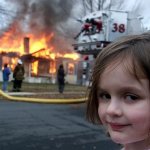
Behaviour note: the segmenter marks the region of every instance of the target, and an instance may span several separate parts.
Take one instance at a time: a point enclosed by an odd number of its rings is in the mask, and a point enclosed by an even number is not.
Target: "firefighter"
[[[94,19],[93,17],[90,22],[91,22],[92,26],[92,32],[95,33],[95,32],[98,33],[101,31],[102,31],[102,24],[101,17],[97,18]]]
[[[92,26],[90,20],[91,19],[86,19],[85,23],[82,28],[80,32],[79,32],[75,38],[76,40],[80,35],[81,33],[85,32],[85,35],[90,33]]]
[[[16,92],[20,92],[21,90],[22,84],[22,80],[23,82],[25,70],[24,69],[23,63],[19,58],[18,63],[15,68],[13,74],[14,81],[13,84],[13,91]]]

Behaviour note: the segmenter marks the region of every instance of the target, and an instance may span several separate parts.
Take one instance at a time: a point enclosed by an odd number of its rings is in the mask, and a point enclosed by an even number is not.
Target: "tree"
[[[108,10],[113,9],[120,10],[124,10],[124,9],[128,2],[123,0],[82,0],[82,4],[81,2],[82,8],[82,12],[81,10],[82,16],[84,16],[89,13],[92,12],[100,10]],[[133,7],[131,11],[136,11],[136,13],[138,9],[139,11],[139,7],[140,1],[137,1],[135,5]]]

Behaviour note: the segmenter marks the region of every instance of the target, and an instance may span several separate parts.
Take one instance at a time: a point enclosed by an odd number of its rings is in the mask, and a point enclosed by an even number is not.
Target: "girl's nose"
[[[120,101],[120,100],[117,99],[112,97],[109,104],[108,105],[106,113],[109,115],[114,116],[121,116],[122,112],[121,107],[122,109],[121,105],[122,105]]]

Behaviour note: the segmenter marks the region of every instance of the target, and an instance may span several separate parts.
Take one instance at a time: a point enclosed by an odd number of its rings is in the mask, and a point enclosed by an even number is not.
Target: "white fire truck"
[[[79,66],[83,69],[82,74],[82,84],[86,86],[89,82],[90,78],[90,74],[91,74],[94,61],[97,55],[102,48],[106,46],[113,41],[120,37],[131,34],[139,34],[143,32],[144,32],[142,21],[141,22],[142,17],[136,15],[131,12],[118,11],[114,10],[110,10],[106,11],[100,11],[94,12],[86,16],[81,20],[82,24],[81,30],[79,32],[76,36],[75,39],[75,43],[73,44],[74,48],[75,51],[81,54],[82,54],[82,65]]]
[[[131,12],[118,11],[114,10],[110,10],[106,11],[107,10],[103,11],[100,11],[94,12],[86,16],[81,20],[82,24],[82,28],[75,38],[75,42],[73,45],[75,51],[81,54],[86,55],[92,55],[96,56],[101,49],[111,42],[122,36],[124,36],[130,34],[138,34],[144,32],[144,29],[141,21],[142,17],[136,15]]]

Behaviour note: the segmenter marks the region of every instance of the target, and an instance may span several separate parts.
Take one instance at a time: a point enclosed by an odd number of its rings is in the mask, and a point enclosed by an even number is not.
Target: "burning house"
[[[79,66],[78,65],[79,59],[79,55],[75,53],[55,53],[53,47],[52,47],[48,49],[43,48],[34,52],[30,53],[30,39],[26,37],[24,39],[24,53],[21,55],[20,53],[14,52],[6,52],[8,53],[1,52],[0,63],[1,67],[0,65],[1,69],[4,63],[8,63],[12,71],[13,71],[14,68],[19,58],[23,61],[25,69],[25,81],[28,82],[40,82],[38,83],[44,82],[56,83],[57,70],[59,65],[62,64],[63,64],[66,72],[66,82],[74,84],[78,83],[78,78],[77,71]]]
[[[69,40],[69,38],[65,38],[65,32],[60,29],[60,25],[66,21],[69,17],[72,9],[73,3],[70,3],[70,0],[65,0],[64,4],[63,0],[59,1],[52,0],[51,4],[48,0],[41,0],[35,1],[37,0],[28,1],[24,0],[20,1],[21,0],[15,0],[14,4],[13,13],[15,9],[17,11],[11,21],[6,28],[4,28],[0,35],[0,68],[2,69],[4,63],[8,63],[12,72],[19,58],[23,61],[25,68],[25,81],[30,82],[50,82],[55,83],[56,79],[57,69],[60,63],[64,64],[64,68],[66,72],[66,82],[71,83],[78,83],[80,75],[77,74],[80,67],[79,61],[79,55],[75,53]],[[64,11],[64,6],[65,8],[66,11]],[[59,8],[57,7],[62,6]],[[1,81],[1,75],[0,78]]]

